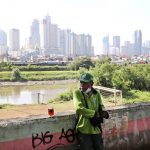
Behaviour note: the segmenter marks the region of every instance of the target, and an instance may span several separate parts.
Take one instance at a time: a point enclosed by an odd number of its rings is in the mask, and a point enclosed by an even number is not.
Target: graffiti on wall
[[[110,118],[109,120],[105,120],[105,123],[103,127],[104,139],[104,144],[107,145],[107,148],[110,149],[115,145],[116,148],[121,146],[126,145],[126,147],[128,147],[129,141],[127,134],[128,128],[128,113],[126,112],[122,113],[121,115],[117,113],[110,114]],[[113,138],[116,137],[115,139]]]
[[[61,140],[64,139],[69,143],[73,143],[75,140],[75,130],[73,129],[67,129],[66,132],[64,128],[62,128],[60,135],[58,138],[58,141],[59,139],[60,143],[57,143],[53,144],[53,140],[55,135],[51,134],[50,131],[46,131],[45,133],[41,132],[40,134],[38,133],[36,133],[32,134],[32,146],[34,149],[40,146],[41,145],[45,146],[49,144],[49,147],[45,149],[48,150],[53,150],[59,147],[61,147],[66,146],[62,143],[61,142]]]
[[[146,119],[145,115],[146,116],[144,111],[138,111],[134,117],[134,124],[133,128],[134,136],[134,140],[136,144],[137,148],[138,147],[142,145],[144,145],[148,143],[148,132],[147,134],[148,126],[148,122],[147,124],[145,117]],[[143,118],[139,121],[138,121],[140,117],[141,118]]]
[[[150,133],[148,134],[148,125],[148,121],[145,120],[146,116],[144,111],[140,110],[139,110],[134,114],[133,115],[133,119],[131,120],[129,120],[128,112],[115,113],[111,114],[110,119],[105,121],[105,124],[103,125],[104,135],[104,144],[107,145],[107,148],[110,149],[115,147],[117,149],[129,149],[130,146],[130,149],[132,144],[134,148],[139,147],[143,145],[148,143],[148,141],[147,141],[150,137],[148,137]],[[134,146],[133,143],[136,143]]]

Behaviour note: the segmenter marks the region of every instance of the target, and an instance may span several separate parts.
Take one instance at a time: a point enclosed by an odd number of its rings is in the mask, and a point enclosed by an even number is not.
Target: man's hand
[[[94,116],[90,119],[92,125],[95,126],[99,126],[101,122],[102,124],[103,122],[103,118],[99,112],[95,112]]]
[[[94,116],[95,118],[99,118],[100,117],[100,113],[99,112],[95,112]]]
[[[109,113],[106,111],[103,111],[99,112],[100,116],[106,119],[110,118],[109,117]]]

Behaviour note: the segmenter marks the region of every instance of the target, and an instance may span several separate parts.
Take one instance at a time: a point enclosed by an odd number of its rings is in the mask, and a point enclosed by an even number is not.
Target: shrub
[[[11,78],[12,81],[19,81],[23,78],[21,78],[20,70],[18,68],[14,68],[12,71]]]

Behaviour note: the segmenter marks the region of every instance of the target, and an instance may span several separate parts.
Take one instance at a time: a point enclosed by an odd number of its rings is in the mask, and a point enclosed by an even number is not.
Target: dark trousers
[[[78,137],[79,147],[80,150],[104,150],[103,143],[102,134],[86,134],[78,133]]]

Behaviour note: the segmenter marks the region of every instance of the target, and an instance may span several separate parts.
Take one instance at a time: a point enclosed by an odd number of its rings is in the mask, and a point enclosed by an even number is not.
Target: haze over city
[[[38,19],[40,22],[48,13],[51,17],[51,22],[58,25],[61,29],[70,29],[74,32],[78,34],[90,34],[92,37],[92,41],[96,54],[101,53],[102,45],[102,38],[108,34],[110,35],[110,43],[111,41],[111,36],[116,35],[121,36],[121,44],[126,40],[133,41],[133,35],[135,30],[141,30],[143,37],[143,42],[150,39],[150,32],[149,28],[150,24],[150,19],[149,21],[150,15],[149,11],[150,1],[148,0],[88,0],[29,0],[17,0],[9,1],[11,0],[6,0],[1,2],[0,9],[0,28],[8,33],[11,28],[16,28],[20,30],[21,45],[24,45],[25,38],[30,37],[30,27],[33,19]]]

